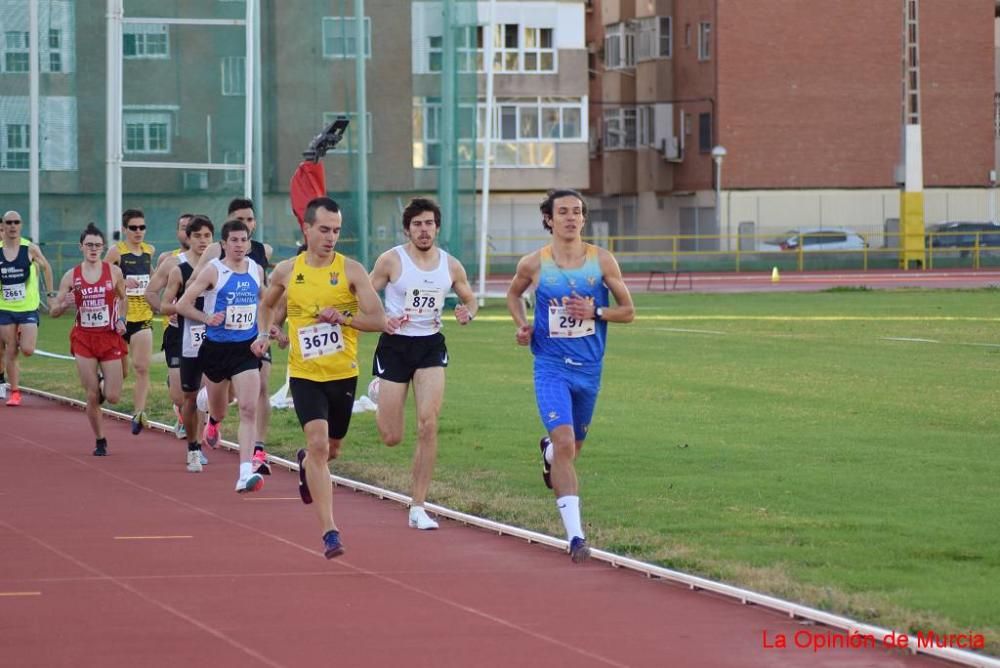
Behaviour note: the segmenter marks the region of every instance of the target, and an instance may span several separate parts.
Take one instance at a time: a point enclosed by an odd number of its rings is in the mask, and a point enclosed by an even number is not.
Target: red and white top
[[[73,291],[77,307],[76,326],[86,332],[115,331],[115,323],[118,316],[117,308],[118,298],[115,292],[113,279],[109,263],[103,261],[101,275],[97,282],[91,283],[86,280],[83,273],[81,264],[73,269]]]

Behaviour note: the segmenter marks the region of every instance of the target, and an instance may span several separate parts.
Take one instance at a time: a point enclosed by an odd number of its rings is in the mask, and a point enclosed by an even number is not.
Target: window
[[[607,69],[614,69],[631,68],[635,66],[634,30],[631,26],[621,23],[607,27],[605,38],[605,65]]]
[[[482,72],[484,68],[483,26],[466,26],[457,28],[456,43],[457,68],[459,72]],[[441,72],[443,65],[443,37],[439,35],[435,36],[428,36],[429,45],[428,52],[428,72]]]
[[[7,31],[4,36],[4,71],[9,73],[24,72],[29,72],[29,33],[22,31]]]
[[[236,57],[223,57],[221,60],[221,74],[222,78],[221,87],[222,96],[243,96],[246,94],[245,75],[246,62],[244,56]]]
[[[325,128],[339,116],[347,116],[350,122],[339,144],[328,153],[335,154],[358,153],[357,116],[356,112],[334,111],[324,112],[322,124]],[[366,124],[367,154],[373,153],[372,114],[366,111]]]
[[[631,108],[613,108],[604,110],[604,150],[623,150],[636,148],[638,120],[638,110],[632,106]]]
[[[356,36],[355,18],[324,17],[322,21],[322,39],[323,57],[329,59],[355,58],[358,51]],[[364,17],[364,58],[371,58],[371,21],[369,17]]]
[[[172,116],[170,112],[156,111],[143,112],[125,111],[123,115],[125,149],[125,153],[169,153],[171,149],[171,142]]]
[[[524,56],[524,71],[529,72],[535,71],[550,72],[555,71],[555,51],[553,41],[553,28],[529,28],[525,27],[524,32],[525,41]]]
[[[699,151],[702,153],[710,153],[713,147],[712,128],[712,115],[709,113],[699,113]]]
[[[140,59],[164,59],[169,58],[169,33],[168,26],[164,24],[126,24],[123,36],[123,54],[125,58]]]
[[[57,29],[49,29],[49,72],[62,72],[62,55],[61,51],[62,45],[62,38],[61,31]]]
[[[183,172],[183,189],[186,191],[203,191],[208,189],[208,174],[207,170],[195,170],[193,171],[187,171]]]
[[[516,72],[520,70],[519,30],[519,24],[497,24],[494,31],[494,70],[502,72]]]
[[[703,61],[711,60],[711,23],[707,22],[699,22],[698,41],[698,60]]]
[[[29,150],[30,138],[30,126],[26,124],[13,124],[9,123],[4,126],[2,137],[4,141],[2,149],[3,169],[12,170],[25,170],[29,169],[30,154]]]
[[[586,141],[583,132],[585,101],[578,98],[499,98],[494,108],[492,164],[497,167],[532,167],[555,168],[556,143],[567,141]],[[417,98],[414,102],[414,167],[435,167],[441,164],[441,132],[442,112],[439,98]],[[486,116],[485,103],[481,102],[476,105],[460,105],[457,112],[458,138],[459,162],[482,164],[484,153],[483,136],[485,132]],[[471,149],[475,140],[475,156]]]
[[[227,185],[235,185],[242,186],[244,178],[244,170],[226,170],[224,173],[224,183]],[[238,164],[242,165],[244,162],[244,152],[241,150],[228,150],[223,152],[223,162],[229,164]]]
[[[672,17],[659,17],[659,48],[658,55],[664,58],[668,58],[672,57]]]
[[[647,17],[639,20],[638,45],[636,55],[636,59],[640,61],[658,58],[668,58],[672,56],[671,35],[671,17]]]

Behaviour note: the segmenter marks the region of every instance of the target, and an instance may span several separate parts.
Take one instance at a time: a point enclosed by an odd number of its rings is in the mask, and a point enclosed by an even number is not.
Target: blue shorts
[[[39,318],[37,310],[22,312],[17,312],[0,310],[0,326],[11,325],[26,325],[30,324],[39,325]]]
[[[542,423],[547,432],[563,425],[573,426],[576,441],[583,441],[586,437],[595,407],[600,387],[602,366],[598,364],[594,365],[576,366],[557,359],[536,356],[534,363],[534,382],[537,406]]]

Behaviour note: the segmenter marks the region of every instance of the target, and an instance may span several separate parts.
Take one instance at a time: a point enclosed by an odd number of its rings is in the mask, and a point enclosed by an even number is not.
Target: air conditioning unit
[[[680,140],[676,137],[667,137],[661,139],[660,150],[665,160],[673,162],[680,162],[683,158],[683,149]]]
[[[195,171],[185,171],[183,174],[183,189],[188,192],[195,191],[204,191],[208,189],[208,174],[207,170],[199,170]]]

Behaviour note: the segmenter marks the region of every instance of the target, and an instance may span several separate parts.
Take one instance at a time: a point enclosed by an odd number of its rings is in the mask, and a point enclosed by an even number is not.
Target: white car
[[[798,251],[801,243],[803,252],[820,251],[845,251],[862,250],[868,246],[863,237],[854,231],[844,228],[808,228],[810,229],[790,230],[779,237],[760,244],[760,251]]]

